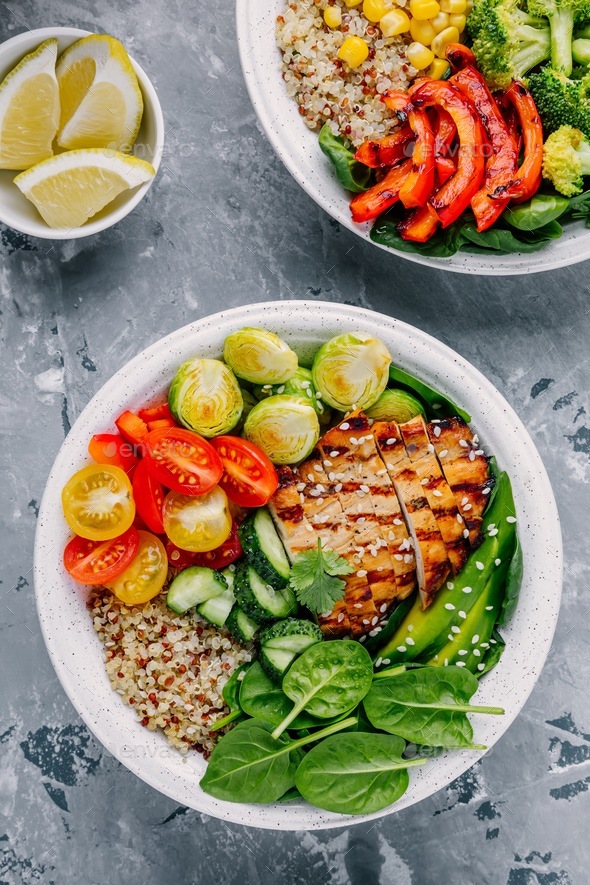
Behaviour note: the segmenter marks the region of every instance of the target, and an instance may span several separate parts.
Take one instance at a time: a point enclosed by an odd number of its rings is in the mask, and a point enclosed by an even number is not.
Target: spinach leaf
[[[550,240],[559,238],[562,234],[562,229],[557,221],[552,221],[534,231],[520,231],[517,235],[514,230],[508,230],[498,226],[479,232],[473,223],[464,223],[460,232],[465,240],[488,251],[503,253],[531,253],[540,249]]]
[[[504,598],[497,623],[498,627],[506,625],[512,616],[516,608],[522,583],[523,573],[523,558],[521,546],[517,535],[516,539],[514,552],[511,560],[506,579]]]
[[[377,728],[400,736],[413,743],[452,748],[482,748],[472,743],[473,731],[465,713],[472,712],[503,714],[501,708],[472,706],[468,702],[479,686],[477,678],[464,668],[449,666],[445,667],[426,667],[381,677],[375,680],[363,703],[369,721]]]
[[[570,198],[569,203],[569,208],[572,218],[586,218],[586,226],[590,226],[590,190]]]
[[[225,703],[230,708],[230,713],[218,721],[211,727],[211,731],[216,731],[224,727],[232,722],[242,718],[242,709],[240,705],[239,698],[242,676],[240,675],[249,668],[251,664],[243,664],[234,671],[222,689],[222,696]]]
[[[503,214],[503,218],[508,224],[517,229],[527,231],[537,230],[552,221],[556,220],[570,209],[570,200],[556,193],[552,194],[538,193],[529,200],[520,204],[508,207]]]
[[[383,215],[376,221],[371,230],[370,239],[377,243],[406,253],[417,253],[431,257],[446,258],[456,254],[462,241],[459,228],[454,226],[438,231],[425,243],[415,243],[403,239],[397,229],[397,224],[400,219],[393,216]]]
[[[346,814],[364,814],[376,812],[390,805],[402,796],[409,784],[408,768],[425,763],[425,759],[402,759],[405,742],[397,736],[360,733],[334,735],[321,742],[309,751],[298,767],[295,780],[297,788],[305,799],[317,807],[330,811]]]
[[[292,709],[293,703],[277,685],[266,675],[259,662],[255,661],[248,670],[241,685],[240,696],[240,703],[243,711],[248,715],[265,722],[273,727],[279,725]],[[289,728],[298,729],[307,728],[323,724],[308,714],[302,711],[291,724]]]
[[[433,416],[444,417],[460,417],[467,423],[471,423],[471,416],[450,399],[417,378],[401,369],[391,365],[389,371],[389,377],[391,382],[409,390],[418,396],[425,404]]]
[[[333,640],[312,645],[297,658],[286,673],[282,685],[283,691],[294,703],[292,710],[273,731],[273,736],[278,737],[303,710],[321,719],[335,717],[358,705],[370,688],[373,674],[372,663],[368,653],[359,642],[349,640]]]
[[[383,629],[374,637],[369,637],[363,645],[373,657],[378,657],[377,652],[380,647],[393,635],[413,606],[414,600],[414,594],[411,595],[400,602],[391,613]]]
[[[302,795],[296,787],[293,787],[287,791],[278,801],[283,802],[287,802],[295,800],[299,800],[303,799]]]
[[[235,802],[268,803],[276,801],[295,785],[295,774],[303,755],[301,748],[306,744],[326,737],[349,726],[348,719],[330,726],[312,736],[307,736],[293,742],[285,735],[277,739],[270,734],[270,725],[259,720],[249,719],[239,724],[222,738],[213,750],[205,774],[199,784],[205,792],[217,798]]]
[[[354,152],[346,148],[342,139],[334,135],[329,125],[325,124],[319,132],[319,145],[322,151],[333,163],[338,181],[348,190],[355,193],[364,192],[367,188],[371,173],[370,169],[354,159]]]
[[[494,629],[490,642],[490,646],[482,660],[483,665],[483,669],[476,674],[478,679],[494,668],[498,663],[504,651],[506,643],[500,633]]]

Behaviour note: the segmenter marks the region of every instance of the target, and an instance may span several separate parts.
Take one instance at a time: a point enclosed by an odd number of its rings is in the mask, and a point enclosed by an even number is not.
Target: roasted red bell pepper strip
[[[435,156],[448,156],[452,144],[457,132],[456,126],[454,121],[450,114],[442,108],[436,108],[436,115],[435,140]]]
[[[417,209],[410,214],[408,218],[398,224],[397,228],[402,238],[405,240],[422,243],[427,241],[435,232],[440,222],[438,215],[429,203]]]
[[[388,90],[382,94],[382,100],[388,108],[394,111],[399,115],[404,115],[407,111],[410,101],[407,93],[392,90]]]
[[[438,187],[442,186],[456,171],[456,164],[454,159],[450,157],[440,156],[435,158],[435,170],[436,174],[435,176]]]
[[[355,159],[370,168],[379,168],[392,166],[398,162],[411,156],[411,143],[415,137],[410,125],[404,125],[395,132],[380,139],[374,140],[368,140],[359,147],[355,154]]]
[[[167,402],[158,405],[139,409],[137,413],[140,418],[147,423],[158,420],[167,419],[174,420]]]
[[[480,187],[483,180],[485,164],[482,147],[485,137],[479,117],[474,107],[459,91],[453,84],[444,81],[424,80],[411,88],[409,92],[413,107],[441,107],[449,113],[456,125],[459,144],[457,154],[457,169],[454,175],[431,197],[430,202],[440,218],[442,226],[446,227],[456,220],[468,206],[474,194]]]
[[[446,57],[454,72],[461,70],[466,67],[472,67],[477,69],[477,62],[474,54],[472,50],[462,44],[457,43],[447,44],[445,52]]]
[[[478,231],[486,230],[497,220],[509,203],[509,197],[494,196],[499,190],[512,182],[518,166],[518,154],[516,145],[495,100],[489,90],[483,77],[474,67],[466,66],[452,77],[451,81],[476,108],[486,132],[489,148],[485,166],[484,185],[472,196],[471,205],[477,224]]]
[[[147,436],[149,432],[147,424],[137,415],[129,411],[125,411],[115,420],[115,424],[124,440],[132,445],[136,445],[140,446]]]
[[[412,158],[412,167],[400,190],[399,197],[405,208],[412,208],[424,206],[434,190],[434,149],[435,139],[433,129],[426,111],[412,108],[408,112],[408,121],[416,136],[416,141]]]
[[[355,196],[350,204],[353,221],[361,223],[375,218],[399,200],[400,189],[412,167],[412,160],[406,160],[390,170],[380,182],[366,191]]]
[[[517,202],[523,202],[530,198],[537,192],[542,179],[543,137],[542,123],[534,99],[524,84],[514,80],[504,95],[514,106],[518,115],[523,135],[524,149],[524,160],[516,172],[513,181],[506,187],[497,189],[496,196],[505,196]]]

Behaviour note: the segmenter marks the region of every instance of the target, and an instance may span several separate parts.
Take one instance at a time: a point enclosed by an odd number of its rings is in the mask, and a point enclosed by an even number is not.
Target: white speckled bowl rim
[[[363,309],[325,302],[291,301],[250,305],[228,310],[189,324],[148,347],[111,378],[84,409],[63,444],[50,473],[40,509],[35,547],[35,594],[43,636],[58,677],[78,713],[105,748],[143,780],[181,804],[227,821],[265,828],[301,830],[343,826],[375,818],[406,808],[449,784],[482,757],[480,752],[448,752],[412,773],[410,789],[394,806],[376,814],[357,817],[328,813],[300,803],[247,805],[218,801],[202,792],[197,784],[206,764],[196,752],[185,758],[168,746],[162,734],[149,732],[139,724],[135,714],[110,687],[103,662],[102,647],[85,606],[86,590],[69,577],[62,566],[62,552],[69,534],[60,505],[61,489],[71,474],[88,462],[87,444],[92,433],[112,430],[114,417],[126,408],[135,408],[166,390],[179,364],[192,356],[219,357],[226,334],[245,325],[258,325],[278,332],[301,354],[340,332],[360,330],[380,337],[390,349],[394,362],[445,392],[469,411],[487,449],[496,455],[500,467],[508,471],[512,479],[525,566],[521,597],[516,613],[504,634],[508,645],[498,667],[482,681],[477,702],[505,707],[505,716],[474,716],[475,739],[491,748],[516,717],[535,685],[550,647],[558,615],[562,580],[561,532],[553,493],[539,454],[519,418],[493,385],[461,356],[423,332],[397,320]]]
[[[309,130],[301,118],[296,102],[288,96],[280,69],[280,54],[275,41],[276,16],[285,8],[286,0],[236,0],[237,31],[241,63],[249,94],[260,123],[275,151],[294,178],[317,204],[344,226],[368,242],[371,224],[354,224],[351,218],[347,193],[337,182],[329,160],[323,155],[318,145],[317,134]],[[560,239],[549,242],[541,251],[531,254],[483,255],[460,252],[450,258],[436,258],[393,250],[379,244],[374,245],[407,260],[443,270],[483,275],[515,275],[545,271],[577,263],[590,257],[590,234],[583,221],[568,222]]]

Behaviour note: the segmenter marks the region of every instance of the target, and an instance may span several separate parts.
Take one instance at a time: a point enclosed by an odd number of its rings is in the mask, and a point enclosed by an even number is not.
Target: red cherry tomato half
[[[264,506],[272,496],[278,485],[277,471],[267,455],[258,447],[249,441],[233,436],[220,436],[211,440],[211,444],[215,449],[223,464],[224,472],[219,483],[231,501],[243,507],[257,507]]]
[[[167,488],[182,494],[193,496],[205,494],[217,485],[223,473],[223,466],[217,453],[207,441],[193,432],[180,428],[165,428],[151,432],[145,442],[145,459],[151,475]]]
[[[232,563],[242,556],[243,552],[238,533],[238,527],[235,521],[230,534],[225,542],[214,550],[195,554],[194,565],[205,566],[214,569],[220,569]]]
[[[187,568],[196,564],[196,559],[199,554],[190,551],[186,551],[176,546],[172,541],[168,540],[166,543],[166,550],[169,562],[172,567],[179,569]]]
[[[112,581],[125,571],[134,559],[138,551],[139,545],[139,537],[136,529],[132,527],[118,537],[104,541],[89,540],[76,536],[67,545],[64,552],[64,566],[71,576],[79,582],[90,585],[100,585]]]
[[[114,421],[122,437],[130,444],[140,446],[147,436],[149,432],[147,425],[141,418],[130,411],[125,411]]]
[[[136,469],[132,480],[133,495],[137,513],[147,528],[155,534],[164,534],[164,527],[162,517],[162,510],[165,494],[161,483],[152,476],[145,460],[141,460]]]
[[[130,477],[138,463],[138,458],[134,446],[127,442],[118,434],[106,434],[96,434],[92,437],[88,446],[89,454],[95,462],[102,464],[111,464],[119,467]]]

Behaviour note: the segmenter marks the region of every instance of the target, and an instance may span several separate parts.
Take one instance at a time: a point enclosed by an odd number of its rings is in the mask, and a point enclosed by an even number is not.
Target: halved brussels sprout
[[[289,380],[282,384],[270,385],[272,384],[259,385],[254,388],[254,394],[258,400],[262,400],[271,396],[284,394],[306,398],[313,407],[321,421],[326,412],[329,411],[317,392],[312,378],[312,374],[310,370],[302,367],[298,367],[297,371]]]
[[[372,406],[366,410],[366,416],[374,420],[401,423],[405,423],[421,413],[426,418],[425,411],[421,403],[412,395],[401,389],[386,389]]]
[[[312,369],[313,382],[324,400],[335,409],[345,412],[355,409],[367,409],[376,402],[388,383],[388,373],[391,357],[385,345],[379,340],[360,333],[347,333],[335,337],[322,346],[315,357]]]
[[[209,438],[226,433],[235,427],[239,421],[243,410],[242,392],[232,371],[221,360],[207,359],[193,359],[182,364],[175,375],[169,393],[169,407],[176,420],[185,427],[203,436]]]
[[[306,458],[314,448],[318,440],[320,431],[317,414],[306,398],[282,395],[275,395],[261,401],[250,412],[244,426],[244,436],[262,449],[274,464],[296,464]]]
[[[280,384],[290,379],[296,372],[298,363],[297,356],[276,334],[257,328],[247,327],[228,335],[224,345],[224,359],[237,377],[255,384]]]

